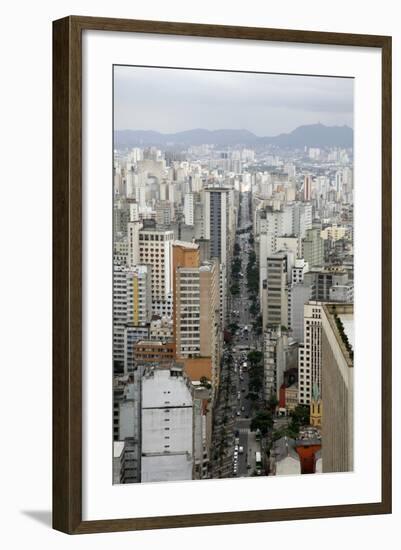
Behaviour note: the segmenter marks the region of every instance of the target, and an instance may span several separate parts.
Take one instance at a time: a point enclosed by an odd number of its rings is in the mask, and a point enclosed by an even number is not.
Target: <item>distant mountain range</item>
[[[193,145],[210,144],[217,146],[233,146],[237,145],[259,147],[257,146],[271,145],[285,148],[320,147],[353,147],[353,129],[347,126],[326,126],[319,123],[317,124],[300,126],[291,132],[271,137],[260,137],[245,129],[225,129],[217,130],[195,129],[169,134],[149,130],[116,130],[114,135],[115,141],[114,146],[118,149],[149,146],[160,146],[168,148],[185,147]]]

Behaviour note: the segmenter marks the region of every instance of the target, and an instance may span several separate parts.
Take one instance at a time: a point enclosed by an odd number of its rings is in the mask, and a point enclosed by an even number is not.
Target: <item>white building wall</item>
[[[142,227],[142,223],[138,221],[130,221],[128,224],[128,264],[131,268],[140,263],[139,246],[139,232]]]
[[[185,224],[193,226],[194,224],[194,197],[193,193],[186,193],[184,197],[184,214]]]
[[[193,399],[190,384],[187,378],[177,371],[166,369],[147,369],[142,378],[141,433],[142,444],[141,475],[142,482],[151,481],[163,481],[193,479]]]

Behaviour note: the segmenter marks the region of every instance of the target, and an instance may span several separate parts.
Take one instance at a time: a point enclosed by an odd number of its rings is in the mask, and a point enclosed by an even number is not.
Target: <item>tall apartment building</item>
[[[298,355],[299,404],[310,405],[314,385],[325,400],[322,394],[322,348],[321,344],[322,334],[322,322],[321,318],[322,306],[321,302],[310,301],[304,305],[304,344],[299,346]]]
[[[192,193],[186,193],[184,196],[184,214],[185,224],[188,225],[193,226],[194,224],[194,194]]]
[[[263,326],[265,328],[270,325],[282,325],[288,328],[288,291],[287,254],[282,252],[278,252],[267,257],[267,261],[266,278],[263,282],[263,290],[261,308],[262,306]]]
[[[196,194],[196,199],[194,205],[194,235],[196,239],[205,239],[206,232],[205,225],[205,218],[204,213],[205,209],[205,205],[200,198],[200,194]]]
[[[135,325],[132,323],[127,323],[124,327],[123,339],[124,353],[124,373],[132,373],[136,368],[135,358],[134,347],[136,343],[142,340],[148,340],[150,337],[150,328],[149,324],[145,325]]]
[[[156,224],[160,226],[169,226],[174,219],[174,204],[167,200],[159,200],[156,205]]]
[[[152,306],[153,312],[162,315],[170,314],[171,302],[169,302],[169,296],[171,299],[172,283],[172,253],[171,246],[173,239],[174,232],[170,230],[157,230],[153,228],[142,228],[139,232],[139,254],[140,264],[151,265],[151,284]]]
[[[115,368],[119,373],[127,368],[126,361],[127,351],[125,348],[126,343],[125,335],[127,327],[144,327],[150,322],[151,316],[151,291],[150,270],[148,266],[144,265],[138,265],[132,268],[124,266],[115,265],[113,275],[113,360]]]
[[[354,364],[353,357],[354,341],[353,304],[325,304],[322,309],[322,361],[324,368],[322,375],[323,403],[322,434],[323,438],[322,459],[323,472],[345,472],[353,470],[353,396],[354,380],[353,371]]]
[[[310,174],[306,174],[304,178],[303,189],[303,200],[306,202],[310,202],[312,197],[312,178]]]
[[[113,483],[135,483],[140,481],[140,381],[137,373],[127,376],[114,378],[113,389],[113,438],[114,442],[113,457]]]
[[[205,387],[201,382],[192,382],[194,405],[194,479],[204,479],[208,477],[211,455],[212,433],[212,409],[210,406],[210,390]]]
[[[308,229],[312,228],[312,204],[309,202],[294,202],[293,207],[293,233],[303,239]]]
[[[194,478],[194,418],[193,397],[191,383],[180,367],[172,365],[168,368],[147,367],[142,377],[141,406],[141,482],[190,480]]]
[[[281,235],[293,235],[293,203],[282,205],[279,201],[278,204],[268,205],[256,211],[256,233],[269,233],[276,236]]]
[[[290,327],[294,338],[299,342],[304,342],[304,306],[311,298],[311,288],[303,282],[298,282],[291,285],[289,296],[289,302],[290,318],[289,327]]]
[[[182,267],[193,268],[198,268],[200,264],[200,260],[199,245],[193,243],[175,240],[172,244],[173,279],[173,330],[174,340],[176,337],[176,322],[175,322],[177,315],[177,294],[176,287],[177,269]]]
[[[121,198],[115,200],[113,210],[113,229],[115,237],[127,237],[127,227],[130,217],[129,206],[126,199]]]
[[[214,395],[219,383],[219,371],[221,351],[221,339],[219,301],[219,273],[217,261],[205,263],[197,267],[177,267],[175,278],[174,310],[175,314],[174,322],[175,326],[174,330],[176,345],[177,360],[184,364],[186,372],[192,380],[199,380],[204,376],[211,381]]]
[[[267,258],[282,248],[294,248],[294,243],[284,239],[280,239],[280,248],[278,245],[278,237],[283,236],[290,236],[293,232],[293,204],[283,206],[279,204],[278,208],[270,205],[256,211],[256,233],[259,234],[259,270],[260,292],[260,300],[262,305],[263,287],[263,283],[267,277]]]
[[[306,274],[309,268],[308,264],[303,258],[295,259],[294,265],[291,267],[290,276],[290,281],[288,291],[288,326],[293,332],[294,337],[299,341],[303,340],[300,336],[303,332],[303,306],[310,298],[310,289],[303,285],[305,272]]]
[[[273,396],[280,399],[280,389],[284,381],[284,374],[286,370],[296,367],[297,363],[297,346],[293,338],[289,337],[287,331],[281,329],[280,325],[267,329],[264,333],[264,396],[266,400]]]
[[[320,226],[315,226],[311,228],[306,230],[305,238],[303,240],[303,251],[302,256],[308,263],[311,268],[314,267],[322,266],[324,262],[324,244],[320,234],[321,230]]]
[[[139,233],[142,228],[142,222],[138,220],[134,221],[130,221],[127,226],[128,230],[128,266],[133,267],[140,263],[139,244]]]
[[[217,258],[219,262],[220,272],[220,315],[222,328],[225,324],[227,285],[227,276],[228,272],[227,265],[230,255],[230,248],[229,241],[234,237],[229,235],[229,190],[225,188],[206,188],[204,191],[204,205],[205,233],[204,237],[210,241],[210,254],[211,258]]]

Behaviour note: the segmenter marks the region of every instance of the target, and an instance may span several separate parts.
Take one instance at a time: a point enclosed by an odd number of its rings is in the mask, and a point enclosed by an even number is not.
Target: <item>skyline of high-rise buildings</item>
[[[292,148],[204,145],[162,147],[155,146],[127,148],[115,151],[114,169],[113,392],[114,481],[118,483],[177,480],[293,473],[305,473],[352,468],[352,419],[349,415],[353,389],[351,369],[344,371],[343,360],[336,347],[326,318],[331,307],[352,308],[354,290],[353,267],[353,214],[352,149],[329,147]],[[281,438],[290,442],[292,457],[281,457]],[[335,413],[335,387],[341,393],[345,407]],[[308,464],[298,442],[302,440],[302,450],[309,445],[315,454]],[[341,319],[351,319],[343,315],[337,323],[337,332],[343,334]],[[328,390],[325,372],[335,385]],[[343,446],[340,454],[336,448],[337,441]],[[348,354],[354,348],[348,339]],[[331,444],[325,447],[325,433]]]

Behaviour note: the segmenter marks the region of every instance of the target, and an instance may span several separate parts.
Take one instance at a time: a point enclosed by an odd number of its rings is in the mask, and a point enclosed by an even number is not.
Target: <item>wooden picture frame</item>
[[[217,525],[391,513],[391,66],[391,37],[381,36],[195,24],[71,16],[53,22],[53,528],[69,534]],[[382,58],[382,321],[382,496],[380,501],[371,503],[268,510],[255,510],[175,516],[82,521],[82,227],[81,182],[82,160],[82,79],[82,34],[83,30],[95,30],[205,37],[228,38],[309,44],[350,46],[380,49]]]

